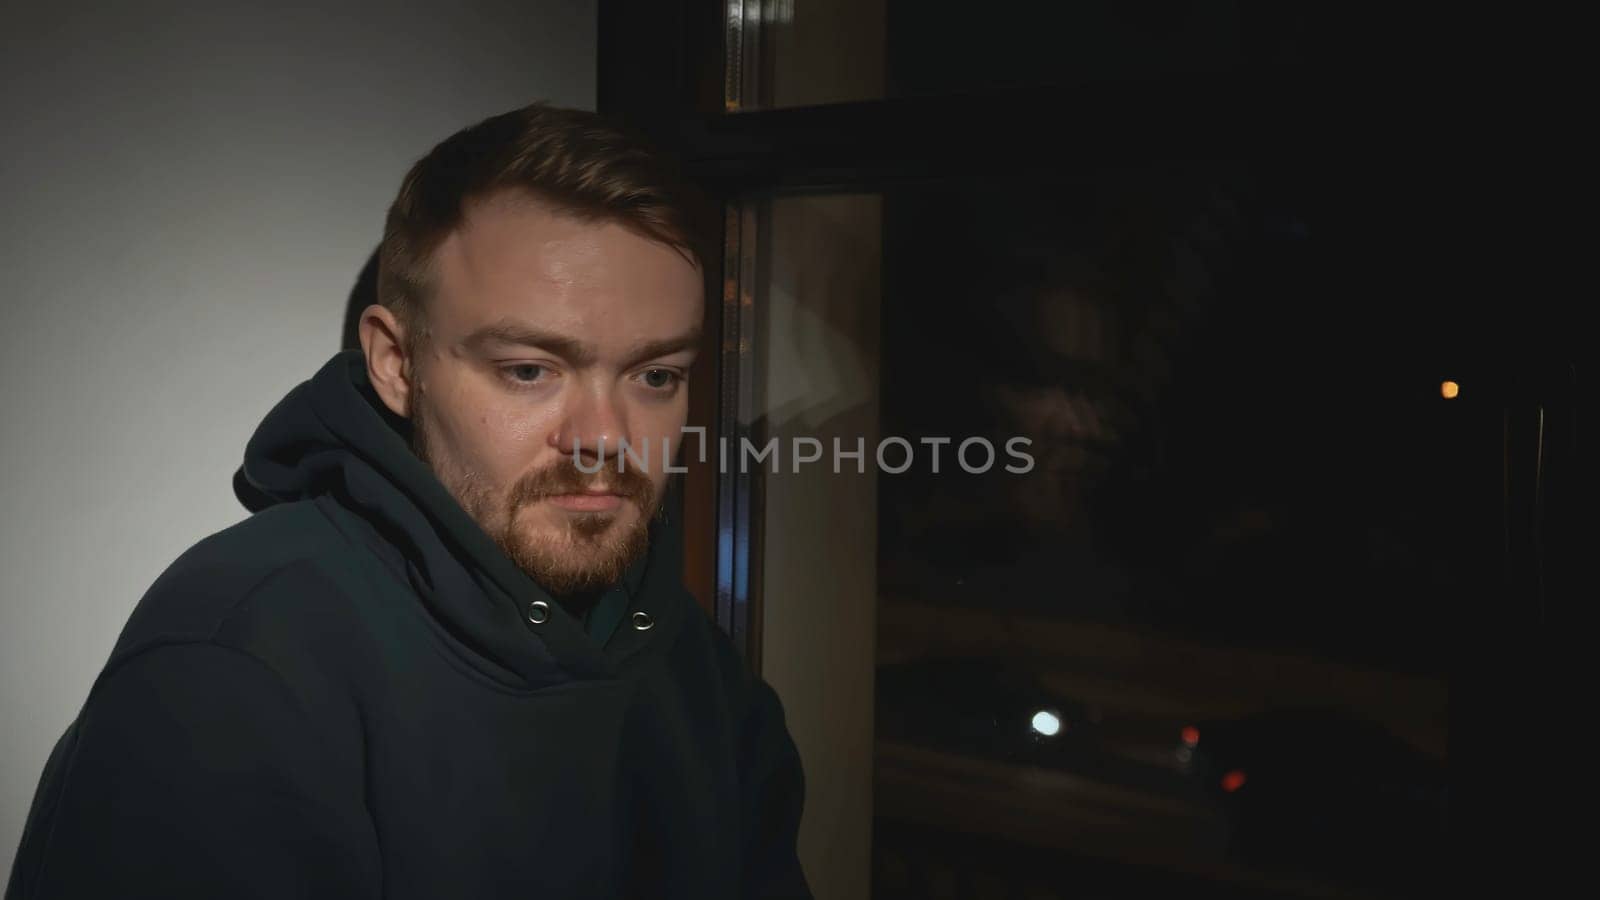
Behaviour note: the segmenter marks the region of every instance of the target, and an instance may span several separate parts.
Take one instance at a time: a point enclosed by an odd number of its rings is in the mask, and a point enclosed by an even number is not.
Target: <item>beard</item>
[[[426,410],[418,403],[412,417],[412,449],[508,557],[552,595],[564,596],[602,591],[620,581],[628,569],[649,551],[649,525],[660,503],[649,477],[635,469],[618,470],[611,463],[592,473],[582,471],[571,456],[563,453],[554,464],[525,475],[505,489],[485,481],[480,474],[442,457],[435,448]],[[557,525],[542,529],[531,524],[518,528],[518,515],[546,497],[583,492],[600,484],[622,497],[623,505],[610,511],[560,513]],[[633,523],[618,525],[628,505],[639,513]]]

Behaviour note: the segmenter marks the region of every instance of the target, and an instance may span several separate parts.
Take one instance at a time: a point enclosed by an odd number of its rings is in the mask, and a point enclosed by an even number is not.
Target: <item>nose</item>
[[[592,386],[570,394],[558,428],[551,430],[550,442],[560,453],[574,455],[575,460],[591,470],[614,459],[629,442],[629,434],[624,413],[613,390],[602,386]],[[635,457],[640,451],[633,449]]]

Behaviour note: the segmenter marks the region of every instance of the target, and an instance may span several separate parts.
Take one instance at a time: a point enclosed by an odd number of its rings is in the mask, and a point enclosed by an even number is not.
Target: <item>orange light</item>
[[[1456,382],[1446,380],[1441,383],[1440,391],[1443,398],[1448,399],[1452,399],[1458,396],[1460,388]]]
[[[1245,774],[1239,770],[1231,770],[1222,777],[1221,782],[1222,789],[1227,792],[1233,792],[1239,789],[1246,782]]]
[[[1184,744],[1191,746],[1197,745],[1199,738],[1199,729],[1193,726],[1185,726],[1181,732],[1181,738]]]

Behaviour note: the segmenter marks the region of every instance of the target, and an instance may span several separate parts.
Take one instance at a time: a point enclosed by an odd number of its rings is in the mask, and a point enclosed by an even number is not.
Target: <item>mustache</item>
[[[601,489],[618,495],[642,508],[648,506],[653,493],[653,487],[648,476],[634,467],[618,471],[615,467],[607,466],[596,472],[583,472],[571,456],[563,454],[556,463],[525,476],[514,485],[507,499],[513,510],[523,505],[551,496],[580,493]]]

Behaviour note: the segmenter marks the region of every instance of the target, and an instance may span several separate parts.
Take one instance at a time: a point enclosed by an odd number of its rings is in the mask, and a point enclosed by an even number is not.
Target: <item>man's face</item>
[[[703,289],[700,272],[674,249],[614,223],[581,223],[518,195],[501,195],[470,208],[463,226],[443,242],[434,256],[434,291],[426,311],[431,334],[419,349],[411,414],[416,430],[416,449],[463,506],[518,564],[555,595],[597,590],[614,583],[643,549],[687,415],[687,375],[698,344]],[[631,452],[624,458],[617,453],[625,441]]]

